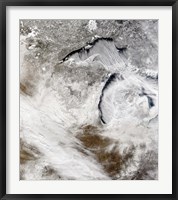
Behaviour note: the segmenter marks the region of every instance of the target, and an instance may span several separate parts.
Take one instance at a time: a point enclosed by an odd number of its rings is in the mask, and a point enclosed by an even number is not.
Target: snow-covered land
[[[158,22],[154,20],[22,20],[20,24],[20,163],[20,179],[25,180],[143,180],[158,179],[158,37],[157,30]]]

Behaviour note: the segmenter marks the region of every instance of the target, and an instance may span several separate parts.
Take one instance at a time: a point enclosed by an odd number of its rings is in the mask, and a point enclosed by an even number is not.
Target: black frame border
[[[178,98],[178,81],[176,77],[178,75],[178,71],[176,67],[178,66],[178,59],[175,57],[178,56],[178,0],[82,0],[40,0],[0,0],[0,197],[2,200],[11,199],[17,200],[18,199],[32,200],[43,199],[59,199],[63,200],[72,199],[88,199],[86,200],[94,199],[110,199],[114,198],[116,199],[135,200],[140,199],[156,200],[160,199],[169,200],[178,200],[178,192],[175,190],[178,190],[177,184],[178,180],[178,146],[178,139],[177,135],[178,129],[178,108],[177,104]],[[6,194],[6,7],[9,6],[171,6],[172,8],[172,156],[172,194]]]

